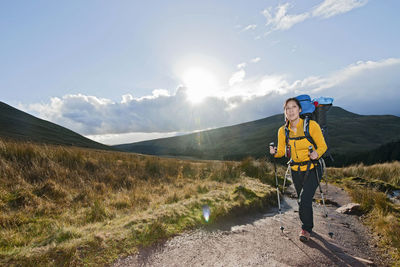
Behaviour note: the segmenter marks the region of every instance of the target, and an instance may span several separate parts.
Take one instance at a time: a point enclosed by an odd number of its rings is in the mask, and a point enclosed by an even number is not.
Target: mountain
[[[113,146],[119,149],[131,152],[156,155],[184,157],[208,159],[216,159],[239,160],[247,156],[257,157],[264,157],[267,153],[267,146],[272,141],[276,142],[278,128],[283,125],[283,114],[279,114],[259,120],[221,128],[181,136],[158,139],[128,144]],[[353,155],[375,149],[384,144],[398,140],[400,136],[400,117],[389,115],[359,115],[345,110],[339,107],[332,107],[328,114],[328,123],[329,139],[332,155],[338,157],[345,155]]]
[[[116,150],[115,148],[98,143],[59,125],[40,119],[21,111],[2,102],[0,102],[0,138],[34,142],[39,143],[74,146],[107,150]]]
[[[365,152],[346,154],[338,156],[335,161],[337,166],[352,164],[358,163],[362,163],[366,165],[370,165],[378,163],[391,162],[396,161],[400,161],[400,140],[398,141],[390,142],[380,146],[377,148],[370,151]]]

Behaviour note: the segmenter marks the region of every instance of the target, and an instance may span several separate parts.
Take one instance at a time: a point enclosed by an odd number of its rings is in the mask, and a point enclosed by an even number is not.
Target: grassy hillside
[[[366,152],[352,153],[343,154],[335,156],[335,163],[339,166],[346,164],[350,164],[361,163],[369,165],[378,163],[382,163],[396,161],[400,161],[400,141],[396,141],[394,142],[390,142],[380,146],[377,148]]]
[[[82,136],[68,129],[47,121],[39,119],[33,116],[12,107],[4,103],[0,102],[0,138],[4,138],[24,141],[30,141],[40,143],[65,145],[110,150],[116,150],[116,149],[96,142]]]
[[[240,162],[187,161],[107,151],[6,141],[0,141],[0,266],[96,266],[111,262],[119,256],[135,252],[139,246],[144,246],[173,235],[183,230],[206,223],[201,212],[203,204],[211,208],[211,222],[225,215],[235,212],[242,212],[254,208],[265,208],[272,201],[276,203],[275,191],[269,184],[275,183],[271,164],[265,161],[253,162],[250,158]]]
[[[262,157],[265,153],[265,146],[269,140],[274,140],[276,136],[276,130],[282,123],[282,115],[276,115],[271,117],[264,119],[233,126],[225,127],[196,133],[182,136],[152,140],[125,145],[121,145],[115,146],[116,148],[134,152],[157,155],[184,156],[211,159],[241,159],[247,156],[253,156]]]
[[[208,159],[228,159],[239,160],[249,156],[258,158],[266,155],[266,148],[270,141],[276,141],[278,128],[283,124],[283,115],[282,114],[255,121],[241,124],[182,136],[159,139],[129,144],[115,146],[116,148],[128,151],[156,155],[183,156]],[[333,107],[328,114],[328,126],[332,153],[338,155],[350,155],[375,149],[379,146],[389,142],[397,140],[400,135],[400,117],[392,116],[364,116],[355,114],[338,107]]]

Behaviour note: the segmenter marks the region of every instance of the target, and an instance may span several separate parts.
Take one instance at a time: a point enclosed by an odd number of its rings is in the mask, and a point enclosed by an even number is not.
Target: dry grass
[[[367,179],[377,179],[391,184],[400,187],[400,161],[396,161],[391,163],[387,163],[377,164],[369,166],[366,166],[362,164],[353,165],[348,167],[342,168],[328,168],[328,175],[333,178],[348,177],[361,177]]]
[[[185,229],[194,227],[206,222],[202,219],[201,210],[202,205],[208,204],[212,210],[211,221],[230,213],[251,208],[265,208],[274,192],[268,184],[274,184],[271,164],[265,161],[255,162],[250,158],[241,163],[225,162],[184,161],[124,153],[91,150],[71,147],[50,146],[0,141],[0,265],[47,266],[91,265],[108,264],[118,256],[134,252],[140,247],[173,235]]]
[[[382,248],[389,251],[394,261],[393,265],[400,265],[400,205],[396,204],[389,200],[387,193],[393,190],[398,190],[400,187],[400,162],[395,162],[391,163],[378,164],[370,166],[365,166],[361,164],[343,168],[328,168],[327,173],[330,178],[346,187],[354,201],[360,203],[361,207],[365,214],[364,221],[373,231],[379,239]]]

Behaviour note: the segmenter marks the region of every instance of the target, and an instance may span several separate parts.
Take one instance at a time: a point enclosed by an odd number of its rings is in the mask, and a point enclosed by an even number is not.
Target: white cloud
[[[133,100],[134,100],[134,98],[131,94],[127,94],[122,96],[122,100],[121,103],[123,103],[121,104],[128,103]]]
[[[246,68],[248,63],[244,62],[237,64],[237,68],[239,69],[243,69]],[[259,57],[255,57],[257,58],[250,59],[250,61],[248,62],[252,63],[256,63],[260,61],[262,59]]]
[[[385,60],[377,61],[359,61],[344,68],[343,69],[333,73],[327,77],[317,77],[311,76],[301,81],[294,82],[299,85],[297,88],[308,88],[314,93],[327,89],[335,87],[347,82],[348,81],[353,79],[358,76],[371,72],[382,69],[393,67],[400,65],[400,58],[390,58]],[[384,83],[383,79],[378,79],[379,81]],[[354,90],[351,91],[354,92]]]
[[[246,67],[247,65],[248,64],[244,62],[237,65],[238,70],[239,69],[242,69]]]
[[[265,34],[267,35],[273,31],[282,30],[287,30],[297,24],[314,17],[320,17],[324,19],[330,18],[337,15],[341,14],[346,13],[352,10],[363,6],[367,4],[368,0],[326,0],[321,3],[308,12],[304,12],[299,14],[288,14],[288,10],[292,6],[288,3],[283,4],[276,7],[274,12],[272,8],[270,7],[262,11],[262,13],[265,17],[267,21],[265,25],[270,27],[270,30]]]
[[[286,30],[290,28],[294,25],[303,21],[307,19],[310,15],[309,13],[305,13],[294,15],[288,15],[287,12],[288,8],[289,10],[290,5],[291,4],[287,3],[283,5],[279,5],[276,9],[275,15],[271,14],[271,9],[266,9],[262,12],[265,17],[266,17],[267,21],[266,25],[272,27],[272,30]]]
[[[312,14],[315,17],[329,18],[340,14],[348,12],[356,8],[358,8],[364,6],[369,1],[365,0],[325,0],[325,1],[313,9]]]
[[[283,76],[280,76],[272,75],[270,76],[265,76],[261,79],[260,83],[261,95],[266,94],[272,93],[276,93],[280,95],[288,93],[290,87],[288,82],[285,80]]]
[[[170,96],[168,90],[162,89],[156,89],[152,91],[152,95],[140,97],[138,98],[132,98],[131,100],[143,101],[144,100],[154,99],[159,97],[162,96],[166,96],[164,97]]]
[[[245,77],[246,73],[245,73],[244,69],[240,69],[240,70],[234,73],[229,80],[229,85],[232,86],[237,83],[238,83],[242,82]]]
[[[194,105],[187,100],[186,89],[181,86],[174,95],[158,94],[155,92],[150,96],[135,98],[128,96],[123,97],[121,102],[115,102],[98,98],[93,96],[77,95],[67,95],[61,98],[51,98],[50,103],[42,104],[35,104],[24,107],[24,110],[31,112],[38,116],[71,129],[85,135],[117,134],[135,132],[173,132],[180,131],[184,132],[218,126],[228,120],[225,110],[230,104],[221,99],[210,97],[204,100],[204,102]]]
[[[252,24],[247,26],[241,31],[244,31],[253,30],[257,28],[257,25],[256,24]]]
[[[400,96],[400,58],[390,58],[379,61],[360,61],[325,76],[309,76],[299,80],[291,81],[286,75],[270,74],[258,77],[246,77],[244,70],[239,70],[230,87],[222,90],[220,95],[207,97],[201,102],[194,105],[187,100],[186,89],[182,87],[178,88],[175,93],[169,94],[167,90],[156,90],[149,96],[136,98],[131,95],[123,95],[121,102],[114,102],[107,99],[83,95],[67,95],[61,98],[51,98],[49,103],[24,106],[24,110],[78,132],[87,135],[114,143],[123,143],[137,141],[139,137],[145,138],[146,133],[155,133],[154,136],[182,132],[190,132],[202,129],[225,126],[261,118],[282,112],[282,103],[287,98],[300,94],[309,93],[312,97],[327,96],[335,98],[334,104],[355,112],[363,114],[391,114],[400,115],[400,107],[398,103]]]
[[[155,89],[157,90],[153,90],[152,94],[154,94],[152,95],[156,97],[163,96],[170,96],[169,91],[164,89]]]

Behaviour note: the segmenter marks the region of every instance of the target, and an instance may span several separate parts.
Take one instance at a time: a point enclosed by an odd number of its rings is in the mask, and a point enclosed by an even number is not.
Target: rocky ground
[[[345,191],[330,184],[326,196],[331,204],[327,206],[329,213],[328,220],[324,217],[323,207],[314,202],[314,231],[309,242],[303,243],[299,241],[298,236],[300,229],[297,201],[293,192],[293,187],[289,189],[282,202],[283,208],[283,214],[279,216],[276,209],[271,209],[266,213],[249,214],[249,215],[224,219],[218,223],[183,233],[169,240],[147,248],[141,249],[139,253],[119,260],[114,263],[112,267],[133,266],[384,266],[388,265],[388,258],[378,251],[371,235],[361,222],[357,215],[347,215],[336,212],[337,208],[351,202]],[[332,239],[327,233],[333,232]],[[281,224],[284,228],[283,233],[280,229]],[[317,192],[316,199],[321,198]],[[325,184],[322,188],[325,192]]]

